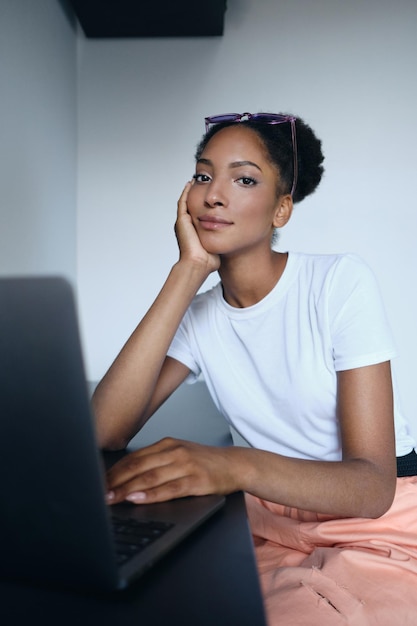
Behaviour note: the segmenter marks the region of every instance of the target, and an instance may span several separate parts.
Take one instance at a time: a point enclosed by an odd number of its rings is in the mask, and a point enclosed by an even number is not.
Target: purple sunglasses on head
[[[297,143],[296,140],[296,117],[291,115],[274,114],[266,113],[253,113],[246,112],[242,114],[233,113],[220,115],[210,116],[205,118],[205,123],[206,133],[214,125],[226,122],[235,122],[237,123],[251,120],[255,122],[258,121],[262,123],[274,125],[289,122],[291,125],[291,129],[293,153],[293,182],[291,190],[291,195],[292,197],[296,188],[298,173]]]

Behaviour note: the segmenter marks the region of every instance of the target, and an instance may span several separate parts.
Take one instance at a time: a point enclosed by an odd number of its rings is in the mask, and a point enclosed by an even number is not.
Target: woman
[[[417,479],[396,476],[417,474],[417,458],[407,424],[398,408],[389,365],[395,352],[377,286],[369,268],[354,255],[307,255],[276,251],[271,247],[275,231],[289,222],[294,204],[315,190],[323,173],[321,143],[303,121],[290,116],[263,113],[206,117],[206,134],[197,150],[195,175],[179,199],[176,226],[180,255],[155,302],[127,342],[93,395],[99,441],[103,448],[123,448],[160,405],[187,377],[194,378],[202,374],[218,408],[249,443],[249,447],[214,448],[168,438],[126,457],[108,475],[108,501],[154,502],[190,495],[245,491],[256,548],[269,624],[390,624],[402,616],[402,624],[413,623],[417,601],[412,599],[417,581]],[[221,282],[209,292],[195,295],[209,274],[218,270]],[[393,579],[400,581],[402,591],[392,585]]]

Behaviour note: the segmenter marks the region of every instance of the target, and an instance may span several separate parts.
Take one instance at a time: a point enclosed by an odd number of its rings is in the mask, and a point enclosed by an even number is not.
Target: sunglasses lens
[[[259,113],[257,114],[253,114],[252,118],[253,120],[267,123],[272,124],[277,124],[289,121],[289,119],[287,116],[276,114]]]
[[[225,122],[234,121],[235,121],[240,118],[240,114],[226,114],[222,115],[219,115],[206,118],[206,122],[211,125],[212,124],[217,124]]]
[[[293,121],[292,116],[277,114],[261,113],[249,114],[251,113],[238,114],[232,113],[234,114],[224,114],[205,118],[206,128],[212,125],[228,122],[233,122],[251,120],[271,124],[278,124],[286,122]]]

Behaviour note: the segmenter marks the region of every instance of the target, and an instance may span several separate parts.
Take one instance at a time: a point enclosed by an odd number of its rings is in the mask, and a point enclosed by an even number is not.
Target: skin
[[[237,125],[219,131],[210,141],[196,166],[196,176],[185,188],[179,200],[175,228],[180,254],[155,302],[129,339],[97,388],[93,398],[99,444],[106,449],[123,449],[144,423],[186,377],[189,371],[184,365],[165,355],[179,324],[197,291],[211,272],[219,271],[226,301],[236,307],[250,306],[261,300],[277,283],[285,267],[287,255],[271,250],[272,230],[284,226],[291,217],[293,199],[288,195],[277,196],[277,168],[270,162],[260,138],[250,129]],[[217,448],[169,438],[127,455],[109,471],[107,501],[111,504],[126,500],[137,503],[156,502],[189,495],[226,494],[241,490],[273,502],[338,517],[378,517],[388,509],[394,497],[396,473],[391,374],[389,362],[337,373],[337,409],[344,455],[340,462],[305,461],[259,450],[239,447]]]

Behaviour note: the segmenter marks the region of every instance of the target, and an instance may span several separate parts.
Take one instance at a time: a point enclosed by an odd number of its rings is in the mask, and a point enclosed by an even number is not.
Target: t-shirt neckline
[[[297,263],[297,255],[287,251],[288,256],[286,264],[283,272],[272,290],[258,302],[250,306],[241,308],[230,305],[224,298],[221,282],[216,285],[216,293],[218,305],[229,318],[240,319],[252,317],[262,313],[271,307],[284,296],[288,288],[292,281]]]

